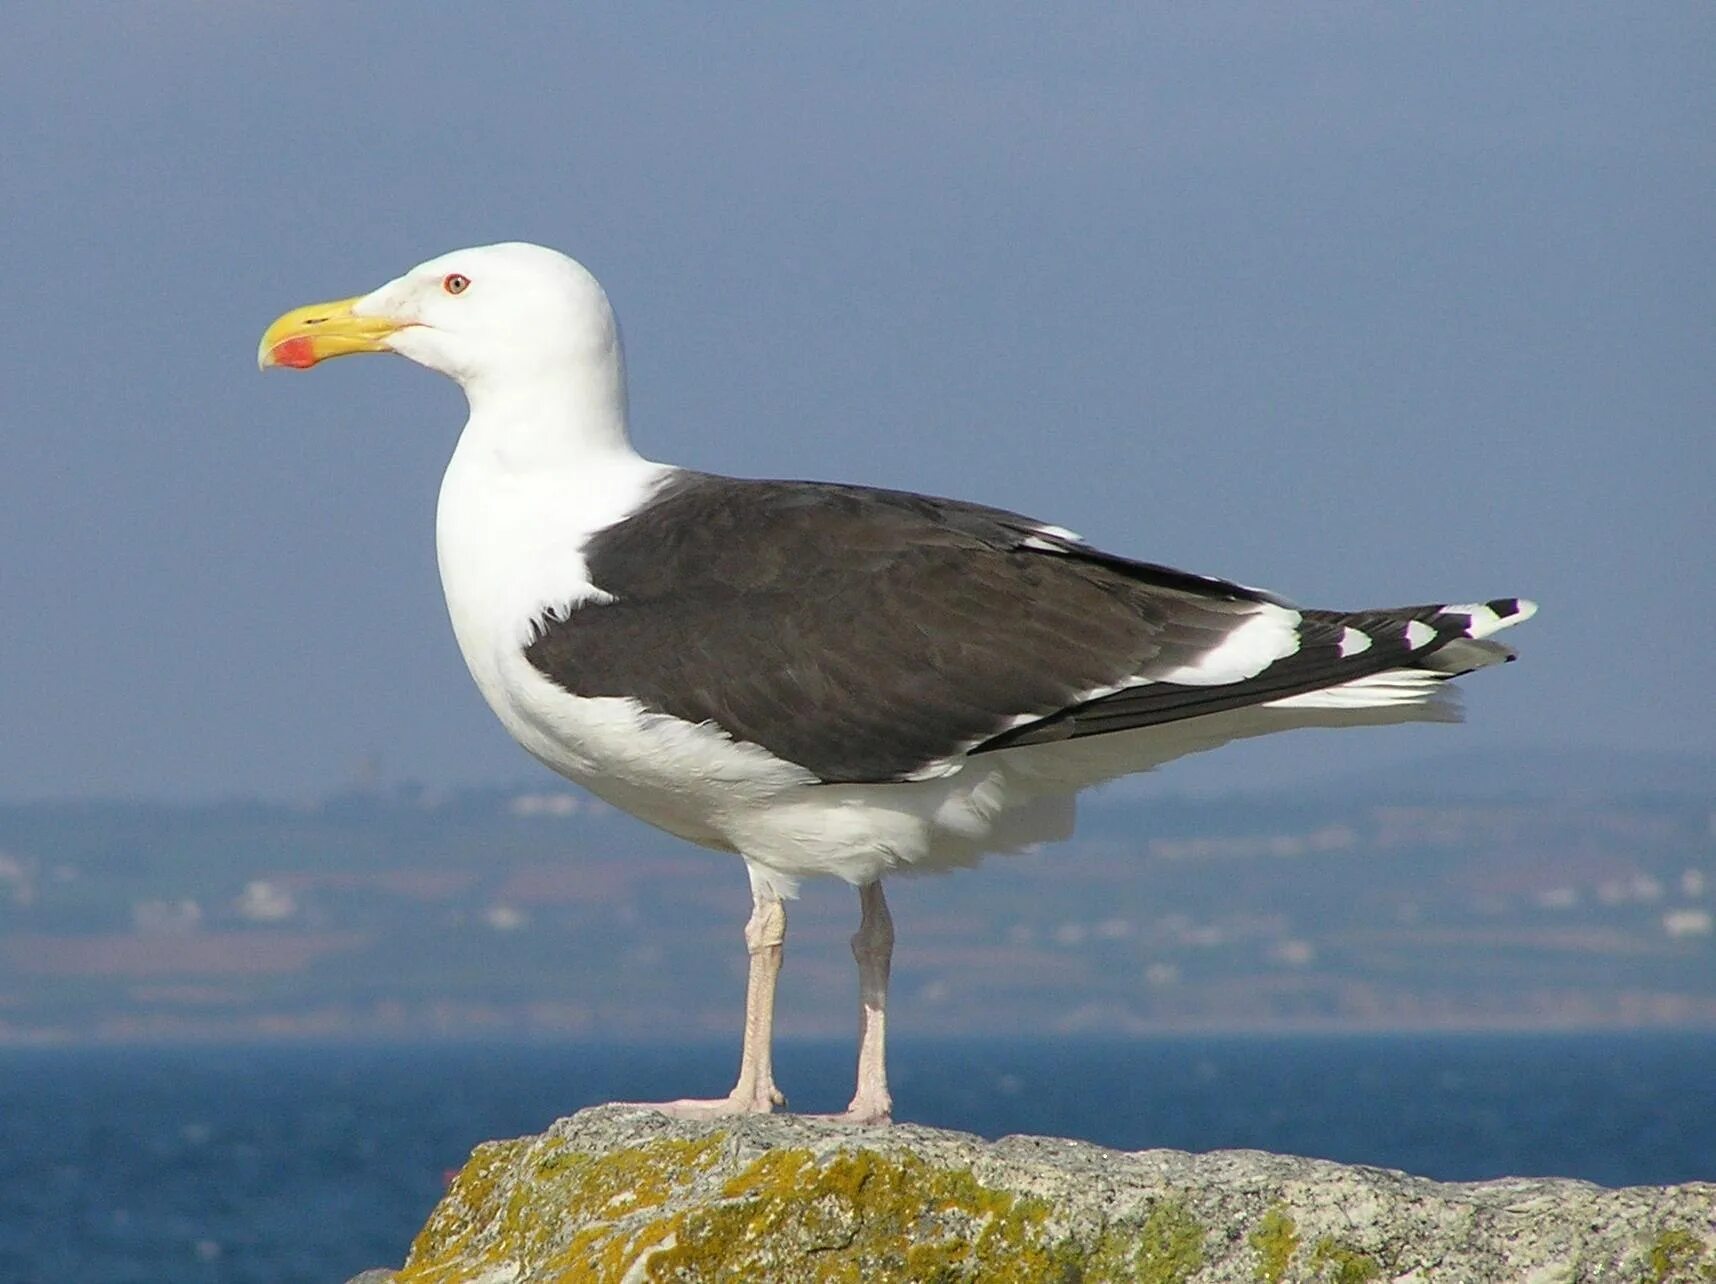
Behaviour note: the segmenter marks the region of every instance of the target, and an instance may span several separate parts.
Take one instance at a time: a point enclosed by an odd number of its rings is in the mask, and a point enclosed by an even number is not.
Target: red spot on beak
[[[296,336],[282,341],[271,349],[270,358],[275,365],[298,369],[306,369],[316,364],[318,359],[315,354],[309,336]]]

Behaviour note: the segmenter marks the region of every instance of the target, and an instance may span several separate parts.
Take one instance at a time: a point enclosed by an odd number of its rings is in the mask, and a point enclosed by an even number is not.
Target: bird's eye
[[[458,273],[452,273],[445,277],[442,284],[445,292],[451,295],[457,295],[463,293],[470,285],[470,278]]]

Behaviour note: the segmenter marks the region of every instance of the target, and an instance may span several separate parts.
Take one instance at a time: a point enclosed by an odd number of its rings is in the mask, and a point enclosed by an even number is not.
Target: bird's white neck
[[[591,535],[635,511],[670,469],[639,457],[628,441],[623,367],[616,348],[608,350],[612,360],[561,362],[549,371],[507,371],[506,377],[461,379],[472,411],[442,482],[437,523],[440,568],[457,637],[479,683],[493,701],[497,655],[527,642],[533,622],[548,610],[561,610],[600,593],[589,579],[582,551]]]
[[[624,365],[617,348],[595,359],[564,363],[553,368],[533,370],[528,378],[510,371],[461,379],[471,412],[459,447],[489,456],[491,465],[504,472],[579,472],[637,460],[629,440]]]

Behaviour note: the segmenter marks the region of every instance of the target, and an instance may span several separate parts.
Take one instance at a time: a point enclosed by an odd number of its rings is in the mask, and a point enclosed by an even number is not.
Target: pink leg
[[[776,984],[782,964],[786,919],[785,905],[775,892],[762,886],[753,877],[753,911],[744,931],[749,959],[741,1064],[737,1084],[726,1097],[711,1099],[686,1099],[656,1103],[627,1103],[648,1105],[674,1116],[691,1118],[738,1114],[765,1113],[785,1104],[785,1096],[776,1088],[772,1075],[772,1030]]]
[[[859,971],[860,1027],[856,1093],[842,1119],[859,1124],[890,1123],[892,1102],[887,1084],[885,1038],[885,1010],[895,932],[879,879],[860,888],[861,922],[850,943]]]

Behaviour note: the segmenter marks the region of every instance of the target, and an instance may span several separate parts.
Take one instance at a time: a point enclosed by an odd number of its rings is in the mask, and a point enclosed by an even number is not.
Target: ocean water
[[[733,1067],[732,1049],[562,1045],[0,1051],[0,1282],[23,1284],[337,1284],[366,1266],[396,1265],[448,1177],[478,1140],[537,1132],[559,1115],[593,1102],[723,1092]],[[1613,1185],[1716,1179],[1716,1035],[1603,1037],[1409,1037],[1172,1039],[1123,1042],[900,1042],[892,1056],[900,1117],[994,1136],[1023,1131],[1075,1136],[1122,1148],[1259,1148],[1389,1166],[1453,1181],[1513,1175],[1568,1175]],[[776,1055],[782,1084],[802,1109],[839,1109],[851,1087],[849,1046],[785,1043]]]

